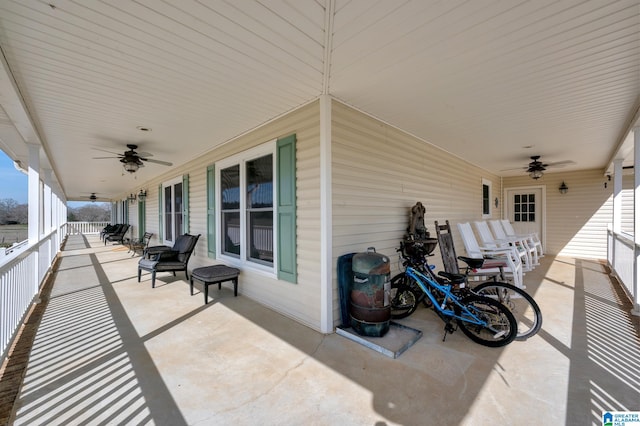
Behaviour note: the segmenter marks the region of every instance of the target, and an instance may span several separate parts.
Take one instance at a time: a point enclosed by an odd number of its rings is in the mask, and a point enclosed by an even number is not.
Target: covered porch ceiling
[[[28,164],[27,142],[42,145],[48,158],[42,159],[69,200],[84,200],[93,192],[102,200],[115,197],[166,171],[168,166],[149,162],[135,174],[124,173],[119,159],[93,159],[127,151],[126,144],[135,144],[152,158],[180,165],[260,125],[327,94],[500,176],[520,175],[534,154],[546,163],[563,162],[563,168],[549,168],[547,172],[608,168],[615,156],[630,154],[622,143],[638,120],[640,101],[640,0],[601,1],[551,0],[522,1],[268,0],[215,1],[99,0],[0,0],[0,47],[3,55],[0,77],[0,148],[15,160]]]

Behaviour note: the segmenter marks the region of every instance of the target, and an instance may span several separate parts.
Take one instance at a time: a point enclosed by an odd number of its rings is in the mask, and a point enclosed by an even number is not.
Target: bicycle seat
[[[458,259],[466,263],[470,268],[474,269],[481,268],[483,265],[485,260],[482,258],[471,258],[463,256],[458,256]]]
[[[466,280],[466,276],[462,274],[455,273],[451,273],[444,271],[439,271],[438,274],[439,275],[445,278],[451,282],[453,284],[461,284],[465,282]]]

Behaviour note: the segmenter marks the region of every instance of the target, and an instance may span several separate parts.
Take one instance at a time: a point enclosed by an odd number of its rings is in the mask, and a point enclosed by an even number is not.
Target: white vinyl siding
[[[144,184],[147,189],[147,231],[157,233],[158,222],[157,207],[157,188],[159,183],[188,173],[190,190],[189,205],[190,232],[201,235],[194,253],[189,262],[189,270],[221,262],[207,256],[207,224],[206,175],[208,166],[233,155],[240,153],[268,141],[294,134],[296,135],[297,187],[297,285],[248,268],[242,270],[239,280],[239,291],[243,297],[249,297],[314,329],[320,330],[320,255],[320,208],[319,109],[318,102],[314,102],[200,156],[196,159]],[[215,292],[210,292],[211,297],[215,297]],[[212,135],[212,145],[216,142]]]
[[[425,221],[428,230],[435,238],[434,221],[450,220],[454,231],[454,243],[459,255],[464,254],[464,247],[455,227],[456,223],[482,219],[482,181],[487,179],[492,185],[491,214],[493,218],[502,218],[504,187],[533,185],[528,175],[501,179],[426,142],[334,100],[332,104],[332,252],[333,318],[336,325],[340,323],[336,270],[337,258],[344,254],[363,251],[373,245],[379,253],[392,257],[392,275],[398,272],[396,248],[407,231],[410,207],[420,200],[426,208]],[[207,222],[206,183],[207,167],[265,142],[292,134],[296,134],[297,198],[297,285],[246,267],[241,273],[239,288],[242,294],[317,330],[321,327],[321,277],[320,138],[319,102],[313,102],[213,150],[144,184],[147,189],[146,229],[157,237],[158,217],[158,184],[189,173],[189,216],[191,233],[202,235],[190,262],[190,269],[218,263],[207,254]],[[546,186],[547,252],[583,257],[606,258],[606,228],[611,220],[611,183],[605,189],[602,171],[593,171],[559,174],[547,173],[534,184]],[[430,260],[441,270],[439,247]],[[557,189],[564,179],[570,190],[562,196]],[[496,207],[493,201],[497,196],[500,204]]]
[[[521,176],[504,178],[503,184],[504,188],[532,185],[546,185],[546,205],[545,218],[546,222],[545,245],[545,252],[554,255],[570,256],[581,258],[606,259],[607,241],[606,234],[608,225],[612,222],[612,181],[605,187],[606,178],[601,170],[589,170],[577,172],[557,173],[545,172],[544,176],[535,182],[525,174]],[[568,190],[566,194],[561,194],[558,189],[563,181],[567,184]]]
[[[392,275],[399,271],[396,250],[407,231],[410,207],[420,200],[426,208],[425,223],[431,236],[435,238],[434,221],[444,222],[448,218],[454,227],[456,222],[482,219],[482,178],[492,183],[492,198],[501,192],[499,178],[427,143],[337,102],[333,102],[332,136],[333,258],[333,264],[337,265],[337,258],[343,254],[366,251],[367,247],[374,246],[377,252],[391,257]],[[333,277],[334,291],[334,323],[340,323],[336,272],[334,267]],[[440,250],[436,248],[431,260],[441,270]],[[464,246],[454,230],[455,244],[459,254],[464,254]],[[492,217],[499,217],[499,210],[491,203]]]

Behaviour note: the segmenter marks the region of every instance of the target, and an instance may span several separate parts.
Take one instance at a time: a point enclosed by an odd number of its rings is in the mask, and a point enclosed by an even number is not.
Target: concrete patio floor
[[[544,316],[542,331],[533,338],[496,350],[475,344],[458,331],[442,342],[443,324],[432,311],[422,308],[400,323],[423,331],[422,338],[395,360],[337,334],[323,335],[268,309],[242,295],[242,275],[237,299],[230,287],[210,287],[210,303],[204,306],[201,292],[191,297],[184,274],[160,273],[154,290],[146,273],[138,284],[136,262],[122,245],[103,245],[95,235],[69,237],[58,265],[48,303],[36,335],[23,383],[15,404],[12,423],[22,425],[154,424],[159,425],[482,425],[601,424],[601,410],[640,410],[640,347],[637,318],[628,316],[630,306],[599,262],[546,256],[539,267],[524,276],[528,291],[537,299]]]

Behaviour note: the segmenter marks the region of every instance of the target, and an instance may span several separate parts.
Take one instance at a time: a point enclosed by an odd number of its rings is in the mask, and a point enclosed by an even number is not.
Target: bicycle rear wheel
[[[405,318],[412,314],[416,309],[418,304],[418,295],[415,290],[411,287],[409,278],[403,273],[394,276],[391,280],[390,298],[391,312],[391,318],[396,319],[400,319]]]
[[[516,319],[518,332],[515,339],[520,341],[525,340],[534,335],[539,331],[542,325],[542,316],[540,308],[533,298],[525,291],[511,284],[500,282],[487,282],[474,287],[473,291],[478,294],[498,301],[510,309]]]
[[[465,335],[475,342],[488,347],[502,347],[512,342],[515,338],[517,334],[517,324],[515,318],[508,308],[495,300],[487,297],[475,295],[471,295],[462,299],[460,303],[465,306],[477,317],[486,322],[485,325],[471,323],[461,319],[457,320],[458,325]],[[456,314],[463,317],[465,316],[460,307],[456,305],[455,308]]]

